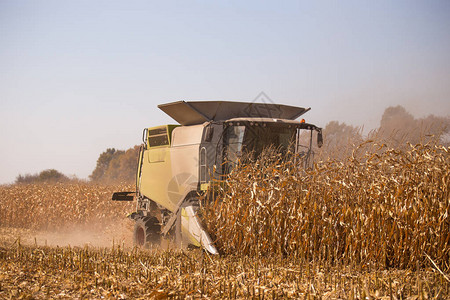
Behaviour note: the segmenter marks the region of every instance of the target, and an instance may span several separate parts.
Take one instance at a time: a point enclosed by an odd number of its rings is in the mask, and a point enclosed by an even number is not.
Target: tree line
[[[19,174],[16,179],[16,183],[32,183],[53,182],[67,182],[72,180],[76,180],[73,178],[69,178],[69,177],[54,169],[46,169],[48,170],[44,170],[39,173],[35,174],[27,174],[23,175]]]
[[[385,109],[380,122],[380,127],[363,136],[362,128],[337,121],[331,121],[324,127],[323,132],[325,144],[320,150],[316,149],[323,157],[329,157],[335,159],[341,159],[351,154],[355,146],[362,144],[367,140],[376,140],[390,147],[395,148],[408,143],[414,144],[423,143],[433,143],[450,146],[450,117],[439,117],[432,115],[417,119],[402,106],[393,106]],[[140,145],[137,145],[127,150],[118,150],[114,148],[109,148],[98,156],[96,166],[89,177],[90,181],[99,183],[134,182]],[[54,169],[49,169],[33,175],[19,175],[16,179],[16,183],[57,182],[66,182],[79,179],[70,178]]]
[[[416,118],[411,114],[402,106],[394,106],[386,108],[380,121],[380,125],[377,129],[373,130],[364,136],[361,127],[348,125],[344,122],[332,121],[327,124],[323,130],[325,144],[321,151],[324,156],[336,159],[341,159],[350,155],[355,147],[364,143],[365,141],[372,140],[376,141],[382,145],[392,148],[404,147],[408,143],[415,145],[421,143],[421,144],[432,143],[450,147],[450,117],[439,117],[432,115],[422,118]]]

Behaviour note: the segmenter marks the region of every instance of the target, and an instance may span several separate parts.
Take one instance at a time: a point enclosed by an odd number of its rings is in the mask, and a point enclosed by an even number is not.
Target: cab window
[[[153,147],[169,145],[169,141],[166,127],[162,128],[150,129],[148,132],[148,141],[149,147]]]

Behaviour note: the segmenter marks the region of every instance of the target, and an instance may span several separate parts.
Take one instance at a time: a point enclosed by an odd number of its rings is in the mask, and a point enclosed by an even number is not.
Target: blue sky
[[[402,105],[417,117],[433,114],[443,116],[450,115],[450,1],[152,1],[32,1],[0,0],[0,140],[0,183],[12,182],[18,174],[33,173],[49,168],[55,168],[66,174],[85,178],[92,172],[99,154],[109,147],[126,149],[140,142],[142,128],[173,122],[156,108],[157,104],[180,100],[228,100],[251,101],[263,90],[274,102],[313,108],[306,116],[308,121],[323,126],[334,120],[371,129],[377,127],[384,109],[391,105]]]

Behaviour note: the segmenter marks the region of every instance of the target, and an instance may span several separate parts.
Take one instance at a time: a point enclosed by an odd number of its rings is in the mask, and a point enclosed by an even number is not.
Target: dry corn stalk
[[[121,190],[132,190],[135,188],[131,185],[120,185],[110,186],[86,183],[58,183],[54,184],[25,184],[5,186],[0,186],[0,226],[18,227],[23,228],[46,230],[51,230],[68,228],[74,226],[97,224],[101,225],[116,220],[125,218],[127,214],[134,209],[134,203],[129,203],[117,202],[111,201],[111,196],[114,191]]]
[[[342,162],[329,160],[317,163],[314,170],[302,170],[295,165],[293,155],[287,158],[272,151],[267,152],[256,160],[245,160],[230,173],[225,186],[219,191],[219,195],[203,210],[204,220],[209,231],[215,234],[216,242],[223,253],[236,253],[246,255],[271,255],[275,254],[331,263],[341,262],[381,266],[412,267],[425,261],[425,252],[445,270],[449,270],[450,252],[450,206],[449,193],[450,173],[449,169],[450,161],[449,149],[441,146],[421,145],[409,145],[406,150],[389,149],[370,142],[354,150],[352,157]]]

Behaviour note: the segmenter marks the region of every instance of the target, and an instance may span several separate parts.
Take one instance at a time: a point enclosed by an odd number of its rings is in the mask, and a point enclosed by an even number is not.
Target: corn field
[[[405,150],[387,149],[382,145],[369,142],[355,149],[352,156],[344,161],[326,161],[317,163],[314,169],[305,171],[296,167],[295,158],[287,159],[271,149],[255,161],[244,160],[229,176],[212,203],[203,208],[204,220],[209,231],[215,234],[216,243],[223,253],[237,253],[241,255],[258,256],[276,255],[332,264],[342,263],[370,267],[414,268],[429,264],[427,256],[443,269],[450,270],[450,204],[449,195],[450,173],[450,157],[448,148],[428,145],[409,145]]]
[[[112,193],[116,191],[134,191],[134,185],[122,185],[108,186],[96,184],[84,183],[73,184],[69,183],[56,183],[52,184],[19,184],[0,187],[0,227],[14,227],[39,230],[56,230],[69,229],[74,226],[91,226],[95,223],[99,226],[125,218],[135,207],[134,203],[126,202],[119,203],[110,200]]]
[[[389,149],[372,141],[355,148],[351,157],[343,161],[326,160],[317,162],[312,170],[297,169],[297,159],[269,150],[257,160],[243,160],[229,175],[226,182],[217,183],[218,190],[201,209],[204,225],[211,234],[223,255],[211,256],[199,249],[189,250],[156,247],[150,250],[131,247],[121,240],[114,240],[105,247],[62,245],[51,247],[38,243],[34,236],[37,231],[70,231],[74,228],[85,230],[119,225],[135,207],[135,202],[115,202],[110,200],[113,191],[134,191],[131,185],[108,186],[89,183],[27,184],[0,186],[0,299],[101,299],[386,299],[450,299],[450,251],[449,148],[427,145],[411,145],[401,149]],[[131,226],[127,234],[132,235]]]

